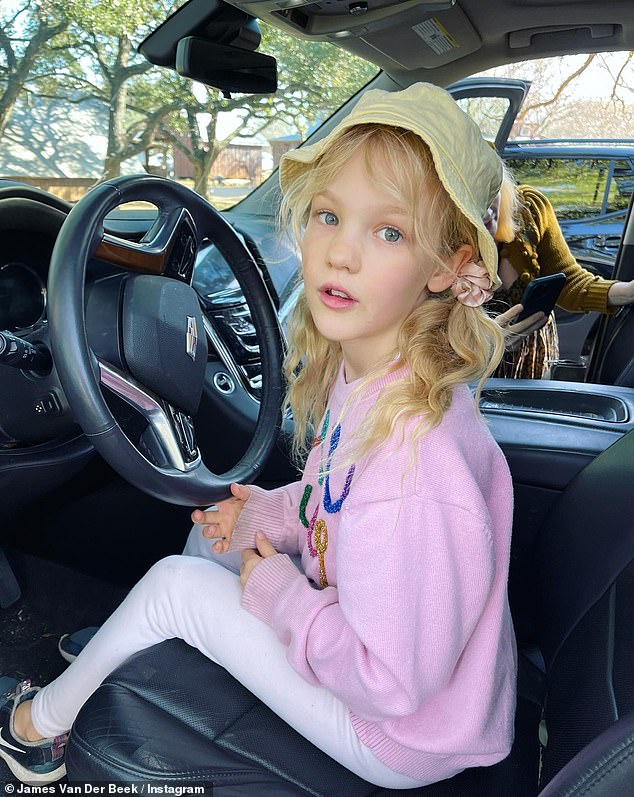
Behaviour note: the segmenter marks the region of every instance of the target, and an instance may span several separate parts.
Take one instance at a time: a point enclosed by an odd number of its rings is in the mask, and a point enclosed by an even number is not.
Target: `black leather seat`
[[[323,797],[383,797],[400,794],[416,797],[539,797],[628,797],[634,794],[634,527],[630,498],[634,481],[634,436],[632,432],[598,457],[565,490],[540,533],[534,568],[539,620],[538,640],[546,666],[544,719],[549,741],[542,753],[542,781],[538,784],[539,754],[537,739],[542,709],[538,698],[540,681],[525,658],[521,668],[515,744],[511,756],[496,766],[465,771],[449,781],[410,791],[391,791],[374,787],[348,772],[299,736],[224,671],[181,642],[174,639],[136,655],[110,676],[84,706],[73,728],[67,754],[68,781],[97,781],[208,784],[217,797],[290,797],[312,795]]]
[[[476,795],[534,795],[524,780],[530,770],[536,785],[538,759],[537,740],[538,707],[525,700],[518,714],[524,745],[517,745],[517,754],[494,767],[468,770],[447,782],[421,790],[399,791],[380,789],[361,780],[306,741],[222,669],[179,640],[170,640],[135,656],[110,676],[85,706],[73,727],[67,757],[69,781],[146,781],[213,784],[213,795],[251,795],[255,797],[283,797],[317,795],[332,797],[362,797],[404,794],[432,797],[472,797]]]

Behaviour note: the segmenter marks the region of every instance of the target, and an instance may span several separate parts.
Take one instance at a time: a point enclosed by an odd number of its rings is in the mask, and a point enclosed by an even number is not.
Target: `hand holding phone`
[[[524,309],[515,320],[515,322],[521,321],[535,313],[541,311],[547,316],[552,312],[556,304],[558,298],[566,282],[566,276],[562,273],[556,273],[556,274],[540,277],[534,280],[527,285],[521,300]]]

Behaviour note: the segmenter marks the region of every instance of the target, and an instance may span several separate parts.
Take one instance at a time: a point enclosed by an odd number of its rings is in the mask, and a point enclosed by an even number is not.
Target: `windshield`
[[[217,90],[178,76],[174,71],[153,66],[135,51],[142,39],[182,3],[157,0],[2,0],[0,7],[0,176],[29,183],[74,203],[95,183],[122,174],[147,172],[175,179],[207,197],[218,209],[230,208],[269,176],[286,150],[298,146],[309,133],[376,74],[377,68],[326,43],[302,41],[263,24],[261,50],[278,60],[278,92],[274,95],[235,95],[228,99]]]

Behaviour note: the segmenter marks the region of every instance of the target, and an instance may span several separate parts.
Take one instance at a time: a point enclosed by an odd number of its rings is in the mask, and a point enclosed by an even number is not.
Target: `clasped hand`
[[[249,577],[254,568],[264,559],[277,554],[276,550],[262,532],[256,532],[256,539],[257,551],[253,549],[245,549],[242,553],[242,562],[240,568],[240,577],[241,583],[244,588]]]
[[[237,522],[243,508],[251,493],[248,487],[233,482],[230,487],[232,494],[230,498],[218,502],[214,507],[204,511],[197,509],[192,512],[191,518],[194,523],[202,526],[202,535],[212,541],[213,550],[217,553],[225,553],[229,551],[231,539]],[[261,531],[256,534],[256,549],[247,549],[242,552],[242,563],[240,567],[240,577],[243,588],[254,567],[264,559],[278,553]]]

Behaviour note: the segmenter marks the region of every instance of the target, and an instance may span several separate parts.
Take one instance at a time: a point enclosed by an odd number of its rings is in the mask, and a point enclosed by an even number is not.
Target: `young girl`
[[[63,675],[39,692],[25,686],[5,707],[0,753],[18,777],[59,778],[64,736],[86,699],[112,669],[134,652],[171,637],[180,637],[220,664],[306,738],[362,778],[386,788],[413,788],[447,778],[467,767],[493,764],[508,755],[513,735],[516,663],[507,587],[512,508],[511,482],[505,459],[478,415],[468,384],[493,370],[503,351],[503,331],[481,308],[496,280],[496,250],[481,220],[500,186],[501,164],[474,124],[442,89],[419,83],[399,93],[366,93],[350,115],[321,142],[289,153],[281,163],[282,215],[301,238],[303,291],[292,320],[286,370],[295,425],[295,454],[307,456],[302,481],[272,491],[232,484],[232,497],[205,512],[196,510],[185,556],[168,557],[151,569]],[[239,573],[232,571],[230,551],[242,552]]]

